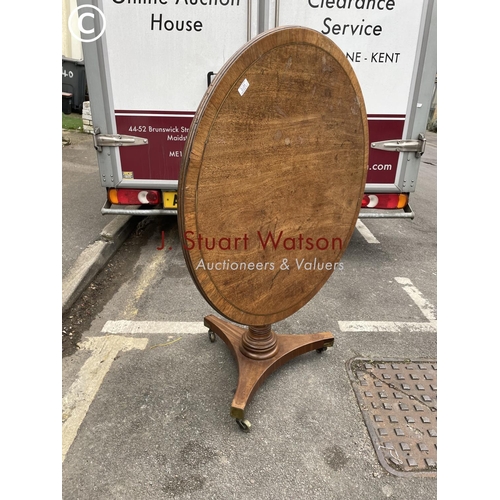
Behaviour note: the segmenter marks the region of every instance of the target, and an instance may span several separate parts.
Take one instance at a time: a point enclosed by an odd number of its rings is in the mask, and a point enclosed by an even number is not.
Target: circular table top
[[[316,31],[300,27],[283,27],[267,31],[246,44],[219,71],[199,106],[187,138],[179,182],[178,221],[186,263],[198,289],[211,306],[229,320],[246,325],[266,325],[279,321],[295,313],[319,291],[337,266],[353,232],[363,196],[368,164],[368,128],[362,92],[352,68],[339,48],[329,39]]]

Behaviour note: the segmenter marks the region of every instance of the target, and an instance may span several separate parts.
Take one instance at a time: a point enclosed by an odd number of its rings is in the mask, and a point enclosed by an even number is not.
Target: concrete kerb
[[[141,218],[136,216],[118,215],[100,232],[100,238],[90,245],[83,251],[67,274],[63,279],[62,294],[62,312],[63,314],[70,308],[99,272],[107,263],[127,238],[135,227]]]

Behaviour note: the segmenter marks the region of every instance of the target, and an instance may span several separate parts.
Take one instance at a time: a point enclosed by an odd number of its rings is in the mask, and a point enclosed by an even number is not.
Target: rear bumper
[[[142,216],[157,215],[177,215],[177,210],[173,209],[153,208],[143,208],[138,206],[124,205],[113,205],[107,200],[101,209],[101,213],[104,215],[138,215]]]
[[[124,215],[139,215],[143,216],[156,215],[177,215],[177,210],[173,209],[153,208],[146,208],[131,206],[113,205],[108,201],[106,201],[101,210],[101,214]],[[414,219],[415,215],[410,205],[408,205],[400,210],[392,210],[362,209],[357,217],[360,219],[375,218],[397,218]]]
[[[361,209],[361,210],[358,216],[359,219],[374,218],[397,218],[414,219],[415,214],[409,204],[402,209],[388,209],[384,210],[382,209]]]

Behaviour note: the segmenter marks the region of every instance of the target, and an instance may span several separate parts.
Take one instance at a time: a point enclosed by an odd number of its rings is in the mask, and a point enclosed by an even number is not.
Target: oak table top
[[[332,274],[351,238],[363,197],[368,161],[368,130],[365,107],[360,87],[352,68],[339,48],[328,38],[313,30],[299,27],[283,27],[268,31],[249,42],[228,61],[215,77],[196,113],[185,146],[179,184],[179,225],[185,258],[192,277],[200,292],[215,310],[228,319],[244,325],[266,325],[279,321],[295,313],[317,293]]]

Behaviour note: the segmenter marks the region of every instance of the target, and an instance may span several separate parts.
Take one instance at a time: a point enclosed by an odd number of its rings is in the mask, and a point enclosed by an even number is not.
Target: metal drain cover
[[[356,358],[347,363],[349,376],[373,444],[381,465],[389,472],[398,476],[416,476],[437,477],[437,361],[429,360],[412,361],[382,360],[378,361]]]

